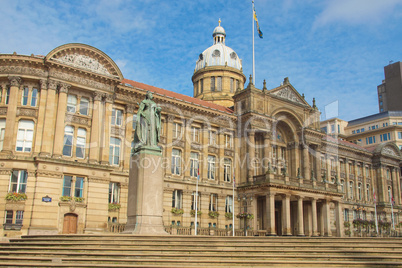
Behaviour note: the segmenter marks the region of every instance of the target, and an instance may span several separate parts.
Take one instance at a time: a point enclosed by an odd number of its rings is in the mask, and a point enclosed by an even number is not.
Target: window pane
[[[84,115],[88,115],[89,100],[86,98],[81,98],[80,103],[80,114]]]
[[[78,197],[82,197],[83,192],[83,188],[84,178],[82,177],[78,177],[76,178],[75,189],[75,195],[73,196]]]
[[[72,176],[64,176],[63,188],[63,192],[62,195],[65,196],[71,196],[71,190]]]
[[[37,94],[38,92],[36,88],[33,88],[31,98],[31,106],[34,107],[36,106],[37,98]]]

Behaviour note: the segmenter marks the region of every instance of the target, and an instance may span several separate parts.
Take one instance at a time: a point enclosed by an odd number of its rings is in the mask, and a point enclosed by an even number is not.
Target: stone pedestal
[[[163,176],[161,164],[163,160],[160,147],[143,146],[136,151],[132,157],[129,174],[128,196],[127,213],[127,223],[124,233],[154,235],[166,235],[169,234],[165,231],[162,218],[163,214]]]

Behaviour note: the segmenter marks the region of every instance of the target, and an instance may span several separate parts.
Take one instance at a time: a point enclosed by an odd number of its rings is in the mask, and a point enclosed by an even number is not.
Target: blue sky
[[[199,1],[187,0],[176,1],[146,0],[125,1],[121,0],[78,1],[12,0],[0,0],[1,5],[0,14],[0,53],[9,53],[45,55],[58,46],[68,43],[84,43],[102,50],[116,62],[126,78],[192,96],[192,86],[191,77],[199,54],[212,44],[212,33],[220,18],[227,34],[226,45],[234,49],[243,61],[243,69],[247,79],[252,72],[252,17],[251,0],[204,0]],[[339,117],[348,121],[378,112],[376,88],[384,78],[383,67],[391,61],[402,61],[402,0],[254,0],[261,29],[264,34],[264,39],[255,38],[256,66],[256,87],[262,88],[263,79],[267,79],[267,88],[275,88],[288,76],[291,83],[311,104],[314,96],[320,110]]]

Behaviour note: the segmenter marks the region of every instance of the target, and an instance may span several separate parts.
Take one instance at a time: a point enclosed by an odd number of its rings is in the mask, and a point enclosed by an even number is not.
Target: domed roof
[[[219,22],[219,26],[216,27],[213,32],[214,41],[214,45],[213,45],[200,54],[198,59],[196,63],[195,72],[207,66],[227,66],[235,68],[241,71],[242,67],[242,63],[235,51],[229,47],[225,45],[225,40],[226,34],[224,28],[220,24],[220,19]]]

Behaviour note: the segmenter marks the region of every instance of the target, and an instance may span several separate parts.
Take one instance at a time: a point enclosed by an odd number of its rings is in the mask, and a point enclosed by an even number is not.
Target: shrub
[[[183,209],[173,208],[172,208],[171,212],[174,214],[179,215],[183,214],[184,213]]]
[[[6,197],[5,198],[6,200],[13,201],[22,201],[27,199],[27,195],[24,193],[7,193]]]

